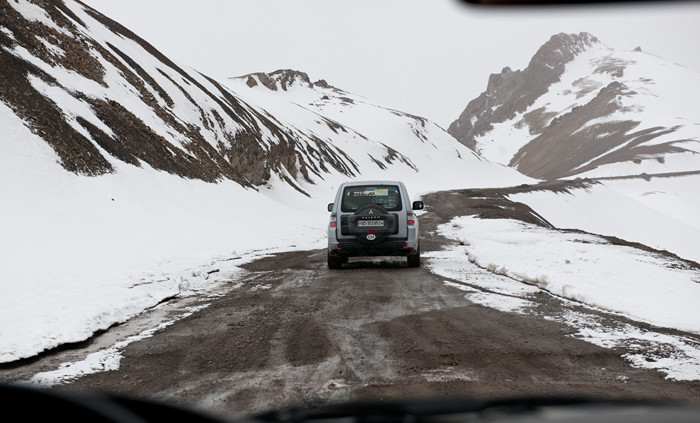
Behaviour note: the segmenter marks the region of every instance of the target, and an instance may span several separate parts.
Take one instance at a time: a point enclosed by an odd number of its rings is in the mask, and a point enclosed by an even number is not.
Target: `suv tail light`
[[[415,217],[412,212],[407,212],[407,214],[406,216],[408,225],[414,225],[415,223]]]
[[[332,227],[336,227],[337,225],[337,215],[335,214],[331,214],[330,219],[330,226]]]

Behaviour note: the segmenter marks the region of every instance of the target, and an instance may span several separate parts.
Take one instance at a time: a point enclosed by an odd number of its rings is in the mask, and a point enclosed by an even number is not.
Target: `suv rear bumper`
[[[388,239],[377,245],[366,245],[354,239],[352,240],[343,240],[339,241],[334,245],[329,245],[329,254],[333,256],[344,257],[373,256],[405,256],[416,253],[416,247],[415,243],[408,244],[407,239]]]

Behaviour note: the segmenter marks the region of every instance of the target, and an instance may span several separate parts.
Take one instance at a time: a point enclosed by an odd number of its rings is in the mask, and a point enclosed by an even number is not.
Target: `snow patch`
[[[425,254],[427,265],[437,275],[450,278],[442,283],[464,291],[470,302],[505,312],[531,316],[540,312],[532,297],[542,289],[560,297],[564,308],[545,311],[543,318],[563,323],[575,329],[573,337],[607,348],[623,348],[627,351],[623,356],[632,366],[661,371],[671,380],[700,380],[700,342],[685,336],[664,334],[658,331],[637,327],[631,324],[606,321],[592,312],[604,308],[614,315],[622,315],[653,324],[700,333],[696,308],[699,280],[697,270],[679,269],[642,251],[626,247],[620,248],[592,235],[568,234],[510,220],[483,220],[472,217],[461,217],[439,227],[440,234],[457,241],[468,233],[472,246],[456,245],[446,250]],[[469,263],[474,256],[476,265]],[[527,274],[541,274],[533,278]]]
[[[60,32],[68,34],[69,33],[57,25],[50,17],[43,8],[26,0],[13,0],[6,3],[22,15],[26,20],[39,22],[46,26],[56,30]]]
[[[625,187],[626,192],[642,192],[649,185],[642,179],[631,180],[627,182],[617,181],[607,181],[602,184],[593,185],[585,189],[571,189],[566,193],[559,193],[545,190],[509,195],[510,200],[526,204],[557,228],[578,229],[593,233],[609,236],[614,236],[628,241],[641,243],[656,249],[669,251],[683,258],[700,262],[700,249],[697,248],[700,231],[697,227],[697,215],[692,215],[693,210],[700,210],[700,204],[697,204],[697,185],[691,185],[699,180],[698,175],[678,180],[674,179],[660,180],[651,185],[665,191],[663,186],[668,184],[668,190],[679,192],[682,197],[688,199],[680,202],[691,206],[690,215],[682,210],[674,211],[671,204],[664,206],[657,202],[645,201],[617,191],[609,187]],[[691,223],[679,220],[679,217]]]
[[[531,284],[558,296],[610,311],[621,313],[634,319],[659,326],[700,333],[700,309],[696,306],[700,295],[700,270],[685,268],[683,264],[659,255],[623,246],[613,245],[596,236],[576,233],[565,233],[514,220],[480,219],[470,216],[454,218],[450,224],[439,226],[438,233],[456,241],[465,236],[475,240],[471,246],[460,251],[464,257],[468,253],[474,256],[476,265],[494,274],[507,276],[516,281]]]

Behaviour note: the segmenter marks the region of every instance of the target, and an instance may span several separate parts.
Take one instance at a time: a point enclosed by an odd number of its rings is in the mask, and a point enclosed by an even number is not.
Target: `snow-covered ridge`
[[[448,132],[464,144],[475,150],[476,137],[483,135],[492,129],[492,125],[512,119],[518,113],[522,113],[536,100],[547,92],[549,85],[557,81],[565,69],[565,65],[588,47],[599,43],[598,39],[587,33],[573,34],[560,33],[553,36],[534,55],[526,69],[513,71],[507,66],[498,74],[491,74],[488,81],[487,88],[478,98],[471,100],[458,119],[449,126]]]
[[[700,232],[697,215],[700,210],[697,188],[700,175],[689,175],[684,177],[666,178],[655,178],[650,182],[639,179],[605,181],[585,188],[572,189],[565,193],[559,193],[545,190],[509,195],[510,200],[524,203],[536,210],[549,222],[559,229],[577,229],[597,234],[616,237],[632,242],[637,242],[652,248],[668,251],[684,259],[700,262],[700,249],[697,248]]]
[[[500,74],[492,75],[489,86],[479,99],[473,100],[459,119],[450,126],[449,132],[490,160],[509,165],[530,176],[542,179],[554,179],[576,175],[592,177],[700,171],[700,105],[692,94],[700,91],[700,73],[669,62],[638,48],[633,51],[620,51],[607,47],[587,33],[555,36],[539,50],[526,70],[513,72],[507,69]],[[547,56],[548,60],[534,60]]]
[[[343,91],[331,86],[324,80],[319,80],[312,83],[308,75],[304,72],[288,69],[281,69],[270,73],[258,72],[230,79],[240,79],[245,80],[246,85],[252,88],[261,85],[273,91],[281,90],[286,91],[296,85],[312,89],[316,87],[331,89],[336,92],[342,93]]]
[[[339,147],[345,134],[352,138],[349,144],[363,145],[362,150],[367,153],[375,166],[388,169],[388,165],[397,162],[402,163],[417,172],[437,162],[441,163],[443,169],[450,168],[459,174],[468,168],[475,170],[481,166],[492,167],[490,163],[455,141],[440,127],[427,119],[380,106],[363,97],[352,94],[332,86],[322,80],[313,83],[305,73],[288,70],[280,70],[268,74],[258,73],[229,79],[227,85],[246,101],[260,106],[280,119],[292,115],[294,120],[280,121],[285,126],[311,128],[318,126],[326,126],[340,135],[334,138],[334,144]],[[343,151],[356,151],[358,147],[342,146]],[[490,178],[501,172],[497,170]],[[477,178],[473,183],[480,184]],[[378,153],[372,153],[378,147]],[[493,179],[487,183],[493,185]]]
[[[365,173],[397,167],[407,167],[418,173],[422,169],[408,159],[424,141],[426,133],[414,129],[415,119],[400,123],[395,121],[384,124],[393,132],[385,138],[366,133],[366,124],[348,128],[318,110],[305,111],[304,124],[267,104],[263,107],[239,92],[248,86],[230,88],[228,81],[219,81],[173,62],[129,30],[88,7],[75,1],[38,3],[22,0],[10,3],[0,21],[0,59],[5,65],[0,97],[29,127],[52,147],[64,169],[83,175],[101,175],[115,171],[117,161],[140,167],[144,165],[184,177],[212,182],[230,179],[244,186],[260,186],[278,178],[307,194],[299,185],[306,183],[317,183],[332,174],[353,178]],[[312,84],[303,72],[282,71],[270,74],[255,74],[246,80],[280,90],[325,90],[354,107],[349,95],[321,80]],[[436,129],[430,134],[452,144],[445,155],[466,157],[453,163],[457,166],[468,165],[473,158],[447,135]],[[361,146],[364,141],[369,145],[359,155],[351,146]],[[388,147],[395,137],[402,137],[403,145]],[[400,125],[407,125],[409,132],[402,131]]]

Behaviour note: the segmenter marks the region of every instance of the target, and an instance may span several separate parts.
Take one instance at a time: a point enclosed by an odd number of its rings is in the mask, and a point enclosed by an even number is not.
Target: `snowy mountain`
[[[325,205],[331,201],[339,184],[350,179],[403,179],[412,194],[459,187],[514,185],[532,181],[512,169],[480,158],[430,121],[378,106],[320,81],[310,85],[300,72],[287,71],[253,75],[244,79],[217,80],[174,62],[124,27],[77,1],[1,0],[0,7],[0,207],[0,282],[5,300],[0,308],[0,362],[14,361],[66,343],[77,342],[173,297],[185,297],[235,283],[239,264],[277,250],[323,248],[328,217]]]
[[[513,71],[508,68],[490,76],[487,90],[469,104],[458,120],[451,124],[448,131],[463,143],[491,161],[508,165],[534,178],[553,179],[577,177],[598,179],[601,184],[564,193],[539,191],[510,197],[529,205],[558,228],[576,228],[595,233],[614,236],[673,252],[687,259],[700,260],[695,241],[700,234],[697,217],[700,210],[697,188],[700,178],[700,106],[691,93],[700,92],[700,74],[637,49],[633,51],[618,51],[607,47],[589,33],[555,35],[541,47],[523,71]]]
[[[302,182],[314,183],[330,172],[352,178],[374,168],[384,169],[397,164],[418,170],[407,157],[408,140],[399,148],[387,146],[383,139],[374,139],[360,132],[363,128],[349,129],[317,113],[310,113],[306,120],[311,126],[293,125],[271,112],[247,101],[214,79],[175,64],[133,33],[88,7],[72,2],[47,2],[41,7],[27,1],[5,3],[0,38],[2,45],[3,81],[0,96],[7,105],[53,148],[61,165],[73,173],[94,176],[114,172],[117,161],[140,167],[145,165],[180,176],[212,182],[228,178],[244,186],[265,184],[275,177],[295,186]],[[425,120],[406,121],[412,132],[411,138],[421,143],[426,139]],[[368,143],[371,161],[344,150],[359,143]],[[454,145],[442,154],[457,157],[466,153]],[[464,163],[477,162],[476,157],[467,157]],[[342,147],[337,138],[347,141]]]
[[[533,178],[550,180],[585,177],[564,190],[535,187],[506,195],[510,201],[530,207],[557,229],[571,229],[620,239],[690,260],[682,266],[697,270],[700,257],[697,240],[700,236],[700,199],[697,188],[700,183],[700,105],[692,96],[700,90],[700,74],[637,49],[633,51],[619,51],[607,47],[590,34],[556,34],[541,47],[524,70],[514,71],[508,68],[490,76],[486,90],[472,101],[447,131],[458,140],[491,161],[510,166]],[[534,256],[557,257],[564,249],[551,250],[528,240],[528,256],[525,260],[506,247],[527,236],[527,230],[509,228],[499,240],[496,229],[488,224],[465,219],[462,242],[474,256],[473,261],[517,277],[534,278],[537,285],[572,299],[601,294],[609,288],[618,290],[632,281],[634,289],[656,306],[662,302],[660,293],[675,290],[671,275],[656,278],[660,288],[641,288],[639,281],[652,271],[642,271],[642,261],[634,260],[628,270],[604,264],[606,259],[593,257],[590,249],[569,245],[575,252],[560,265]],[[673,323],[697,321],[692,304],[671,318],[672,310],[683,308],[683,300],[679,295],[660,308],[660,316]],[[631,305],[634,294],[627,292],[623,294],[602,294],[618,304]],[[601,282],[586,295],[575,291],[583,285]],[[618,280],[601,283],[604,277],[592,276],[596,271],[615,276]],[[559,287],[552,289],[552,272],[570,273],[558,278]],[[651,307],[640,306],[638,316],[649,319]],[[586,271],[569,266],[578,259],[586,263]],[[493,242],[488,259],[479,257],[478,250],[487,251]],[[693,291],[698,278],[692,275],[687,286]],[[603,305],[590,296],[585,303]],[[484,230],[482,238],[473,239],[479,230]],[[614,261],[622,258],[617,252],[611,255]],[[697,360],[692,358],[689,368],[697,366]],[[697,300],[697,291],[687,297]]]
[[[312,83],[307,74],[292,70],[279,70],[271,73],[257,73],[229,79],[228,86],[249,103],[258,105],[275,116],[282,125],[293,128],[313,128],[312,137],[324,136],[333,139],[333,145],[344,151],[355,153],[359,149],[361,155],[350,155],[361,169],[373,169],[389,170],[390,166],[402,166],[417,172],[423,169],[431,169],[437,163],[451,167],[440,171],[441,184],[450,183],[444,178],[446,170],[452,174],[451,178],[472,180],[468,184],[481,184],[479,175],[488,175],[487,184],[492,185],[501,177],[512,178],[502,170],[492,171],[493,165],[457,143],[441,128],[427,119],[377,105],[365,98],[344,91],[330,85],[323,80]],[[422,178],[431,176],[423,174]]]
[[[514,71],[506,67],[500,74],[491,74],[486,91],[470,102],[458,119],[450,125],[448,132],[489,160],[508,165],[529,176],[540,179],[554,179],[574,176],[599,177],[700,171],[700,104],[691,95],[700,91],[700,73],[669,62],[637,48],[633,51],[620,51],[607,47],[589,33],[563,34],[555,35],[536,52],[526,69]]]

